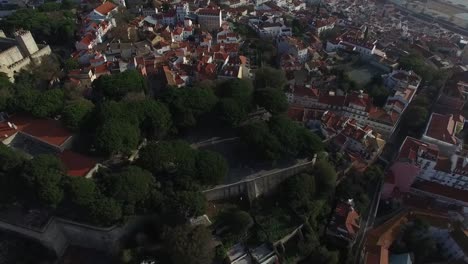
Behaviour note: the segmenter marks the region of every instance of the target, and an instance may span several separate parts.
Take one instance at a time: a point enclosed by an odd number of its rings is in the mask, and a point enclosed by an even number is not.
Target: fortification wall
[[[296,165],[277,171],[258,176],[254,178],[241,181],[232,184],[222,185],[203,191],[205,196],[208,201],[221,200],[239,197],[242,196],[247,196],[251,201],[261,195],[266,194],[273,190],[281,183],[288,178],[310,168],[315,164],[316,158],[311,161]]]

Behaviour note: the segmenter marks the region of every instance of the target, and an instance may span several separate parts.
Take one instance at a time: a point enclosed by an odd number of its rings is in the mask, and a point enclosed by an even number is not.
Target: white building
[[[468,207],[468,160],[467,153],[460,152],[454,153],[450,156],[445,156],[441,154],[437,145],[424,142],[407,136],[400,149],[399,154],[399,162],[408,162],[418,167],[418,171],[416,176],[416,180],[411,187],[411,192],[432,197],[441,202]]]
[[[292,29],[284,24],[283,19],[280,17],[270,16],[267,20],[257,19],[249,19],[248,25],[253,28],[261,38],[275,38],[279,36],[292,36]]]

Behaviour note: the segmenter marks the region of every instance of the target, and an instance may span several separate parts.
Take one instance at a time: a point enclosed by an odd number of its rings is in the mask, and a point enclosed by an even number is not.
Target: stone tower
[[[39,49],[32,35],[29,31],[20,30],[20,31],[15,32],[15,38],[18,43],[19,46],[21,51],[25,57],[31,56],[33,54],[39,50]]]

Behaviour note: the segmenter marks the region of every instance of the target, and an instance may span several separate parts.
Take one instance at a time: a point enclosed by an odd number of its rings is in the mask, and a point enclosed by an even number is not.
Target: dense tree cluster
[[[415,263],[419,264],[422,263],[427,263],[432,261],[445,262],[446,260],[441,256],[444,256],[437,244],[437,241],[431,236],[431,232],[429,230],[430,225],[422,219],[416,218],[414,220],[406,225],[401,232],[402,235],[400,239],[393,244],[391,248],[391,251],[397,254],[408,253],[414,253]]]
[[[420,95],[414,99],[409,105],[407,109],[404,113],[402,117],[402,124],[401,129],[407,134],[414,136],[418,138],[421,133],[422,133],[425,126],[430,113],[429,111],[430,103],[429,99],[423,95]]]
[[[155,174],[159,174],[176,182],[180,182],[186,185],[190,182],[205,185],[217,184],[221,182],[227,174],[228,168],[227,164],[223,157],[217,153],[206,150],[197,150],[193,149],[184,141],[176,140],[178,141],[169,141],[151,142],[144,148],[140,151],[138,163],[144,168]]]
[[[171,142],[167,144],[161,141],[160,145],[152,142],[142,152],[142,156],[138,163],[144,164],[144,160],[151,156],[166,153],[174,160],[167,159],[158,164],[162,167],[139,166],[128,166],[117,170],[101,169],[93,179],[66,176],[65,169],[57,157],[49,155],[39,155],[31,160],[27,160],[16,152],[0,144],[0,206],[14,201],[35,207],[42,207],[56,209],[59,214],[64,214],[68,217],[101,225],[113,224],[127,216],[160,212],[165,215],[169,222],[183,222],[190,217],[197,216],[205,212],[205,197],[200,191],[201,184],[215,184],[223,178],[227,172],[227,168],[225,160],[217,154],[206,151],[200,151],[192,150],[187,144],[180,142]],[[207,161],[211,167],[206,171]],[[180,156],[171,156],[170,152]],[[147,170],[141,167],[147,167],[153,171]],[[174,166],[168,165],[174,161]]]
[[[200,264],[211,263],[214,256],[214,249],[211,242],[211,234],[206,227],[202,226],[191,227],[191,226],[182,225],[170,228],[163,234],[163,239],[165,247],[168,251],[171,260],[173,264],[182,264],[189,263]]]
[[[322,143],[319,137],[286,117],[282,116],[274,116],[267,122],[257,122],[242,127],[240,134],[243,142],[244,142],[254,151],[259,159],[276,160],[283,158],[289,158],[309,156],[323,149]]]
[[[162,100],[168,107],[172,115],[174,125],[179,128],[186,128],[195,126],[197,124],[197,120],[211,111],[216,104],[218,100],[213,90],[208,88],[206,89],[196,87],[194,88],[186,88],[182,89],[170,88],[162,95]]]
[[[95,136],[94,141],[99,152],[106,155],[110,155],[120,153],[128,153],[136,148],[140,140],[140,136],[142,135],[150,139],[160,138],[167,134],[172,125],[170,113],[166,106],[155,100],[149,99],[145,99],[140,101],[119,102],[111,101],[106,102],[100,105],[96,112],[97,119],[89,122],[96,122],[92,127],[96,127]]]
[[[364,171],[364,173],[361,173],[354,171],[349,172],[336,188],[336,198],[342,200],[353,199],[355,204],[356,209],[362,214],[366,211],[368,207],[371,200],[370,199],[369,194],[372,194],[375,188],[383,178],[383,173],[379,166],[371,166]]]
[[[96,97],[108,99],[113,100],[121,100],[130,93],[134,94],[143,93],[146,91],[146,81],[144,77],[136,70],[128,70],[123,72],[110,75],[103,75],[101,76],[93,82],[93,91]]]
[[[48,3],[44,4],[41,8],[37,9],[26,8],[17,10],[3,20],[1,20],[0,27],[7,32],[12,33],[16,30],[23,29],[31,31],[34,37],[38,43],[45,41],[51,44],[64,44],[73,39],[76,28],[75,19],[75,15],[69,10],[65,10],[70,8],[70,1],[63,1],[62,4]]]

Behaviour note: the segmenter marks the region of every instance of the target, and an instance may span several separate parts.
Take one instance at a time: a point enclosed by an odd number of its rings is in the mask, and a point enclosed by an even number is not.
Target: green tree
[[[373,85],[368,89],[369,91],[369,95],[372,97],[373,101],[374,104],[379,107],[383,107],[385,104],[389,95],[389,93],[387,89],[381,85]]]
[[[55,115],[60,113],[63,108],[64,97],[64,93],[62,89],[51,89],[44,92],[41,92],[38,97],[33,108],[31,109],[31,113],[35,116],[40,118],[51,117]]]
[[[99,106],[97,118],[100,123],[103,123],[110,119],[121,120],[130,124],[137,126],[139,125],[139,121],[144,118],[140,113],[145,111],[140,109],[137,110],[133,108],[135,103],[130,103],[111,101],[107,101],[97,106]]]
[[[320,137],[303,127],[297,127],[296,134],[296,135],[298,139],[298,150],[300,154],[305,156],[312,157],[313,155],[318,153],[324,149],[324,146]]]
[[[334,191],[336,185],[337,175],[335,170],[332,165],[328,162],[324,160],[321,160],[317,161],[314,167],[314,174],[316,178],[317,186],[322,196],[327,196],[332,192]]]
[[[284,200],[288,202],[289,207],[298,215],[307,215],[311,212],[312,208],[312,200],[315,194],[316,190],[316,186],[314,177],[310,174],[302,173],[303,174],[296,175],[287,179],[282,186],[283,186],[284,190]]]
[[[287,82],[287,80],[284,71],[276,69],[269,67],[262,67],[255,72],[255,78],[254,83],[255,89],[262,89],[271,88],[279,90],[283,90]]]
[[[75,69],[79,69],[80,68],[80,64],[79,63],[76,59],[73,58],[69,58],[65,61],[64,66],[66,71],[68,72]]]
[[[138,144],[139,140],[139,131],[138,127],[123,120],[115,119],[106,120],[102,126],[97,129],[95,141],[97,149],[102,153],[107,155],[111,155],[119,153],[123,153],[126,154],[131,152],[129,151],[135,150]]]
[[[74,14],[69,11],[44,12],[40,10],[28,8],[20,9],[15,12],[0,22],[0,27],[11,34],[18,29],[30,30],[36,41],[40,43],[46,41],[51,44],[62,44],[66,43],[70,40],[74,39],[73,36],[76,27]]]
[[[146,88],[146,82],[143,76],[136,70],[128,70],[123,72],[115,74],[109,75],[105,75],[101,76],[93,82],[93,92],[100,96],[110,99],[116,100],[120,100],[124,98],[128,93],[141,93],[145,92]]]
[[[155,187],[155,180],[150,172],[135,166],[130,166],[117,173],[113,174],[105,179],[107,190],[105,191],[107,195],[113,197],[119,204],[123,205],[125,215],[132,215],[141,208],[145,201],[151,197],[152,191]]]
[[[253,219],[248,212],[236,209],[227,209],[229,210],[222,211],[218,217],[219,224],[223,224],[228,227],[230,232],[238,236],[243,237],[251,227],[252,227],[254,223]]]
[[[338,264],[339,262],[339,255],[338,251],[329,251],[326,247],[322,246],[314,250],[309,258],[309,260],[314,261],[314,263],[333,264]]]
[[[55,156],[49,155],[39,155],[25,165],[24,176],[29,186],[29,189],[35,196],[41,204],[52,207],[56,207],[61,201],[63,197],[62,180],[64,173],[64,168],[61,162]]]
[[[199,117],[211,111],[217,102],[217,98],[212,89],[188,88],[183,88],[181,89],[168,89],[162,96],[162,100],[168,107],[172,115],[173,121],[176,126],[183,128],[195,126]]]
[[[269,121],[269,125],[271,133],[277,138],[281,146],[281,156],[286,157],[296,157],[298,154],[298,146],[299,142],[296,135],[297,127],[295,123],[290,119],[285,116],[273,116]]]
[[[66,189],[66,194],[72,203],[73,204],[79,207],[87,207],[94,203],[97,197],[98,190],[94,180],[89,179],[80,177],[68,177],[66,183],[65,191]]]
[[[237,101],[241,106],[242,104],[245,108],[249,108],[252,102],[253,88],[252,82],[250,80],[238,79],[233,80],[225,81],[218,84],[216,88],[216,94],[221,98],[231,98]]]
[[[0,73],[0,111],[5,111],[7,108],[8,102],[13,95],[14,93],[13,89],[13,85],[9,80],[9,79],[6,74],[2,73]]]
[[[159,173],[168,173],[180,175],[192,175],[196,170],[196,166],[195,151],[184,141],[176,140],[178,141],[169,141],[151,142],[140,151],[138,163],[141,167],[150,171],[156,175]]]
[[[90,206],[91,216],[91,220],[95,223],[101,225],[107,225],[114,224],[121,219],[122,215],[122,211],[121,207],[115,199],[106,197],[100,197],[94,201]]]
[[[15,90],[15,94],[8,103],[9,108],[13,111],[24,112],[31,113],[35,106],[37,101],[40,96],[40,92],[28,86],[21,83],[16,85]]]
[[[94,106],[92,102],[88,100],[84,99],[79,99],[70,102],[65,105],[63,112],[63,120],[66,126],[71,130],[76,131],[84,124],[86,119],[89,118],[93,110]]]
[[[18,153],[3,144],[0,144],[0,205],[9,203],[21,200],[16,196],[20,196],[22,192],[21,193],[23,183],[19,177],[22,172],[25,161],[25,158]]]
[[[320,39],[324,42],[328,40],[333,40],[337,38],[341,33],[338,27],[334,27],[334,28],[322,31],[320,34]]]
[[[421,132],[421,131],[424,127],[426,123],[426,121],[429,116],[428,108],[426,106],[422,106],[413,104],[411,104],[405,112],[402,118],[402,122],[405,128],[406,128],[414,134],[417,134]]]
[[[266,89],[256,90],[255,95],[255,101],[257,105],[264,108],[268,111],[273,114],[278,114],[283,113],[288,109],[288,104],[286,96],[282,90],[270,88],[264,88]]]
[[[196,165],[198,173],[197,180],[201,183],[207,185],[213,185],[218,184],[222,182],[226,176],[228,172],[228,165],[225,159],[219,154],[215,152],[204,150],[200,150],[196,155]]]
[[[202,226],[191,227],[186,225],[178,226],[166,230],[163,236],[164,245],[169,254],[171,259],[174,264],[187,264],[185,263],[200,264],[211,263],[214,256],[214,249],[211,240],[212,240],[210,231],[206,227]]]
[[[246,119],[247,115],[246,109],[235,100],[231,98],[223,98],[218,102],[215,113],[222,122],[232,127],[238,126],[242,121]]]
[[[130,102],[127,107],[129,112],[135,111],[140,124],[140,128],[144,134],[151,138],[161,138],[165,136],[169,131],[172,125],[172,120],[171,115],[167,107],[163,104],[157,101],[150,99],[144,99],[146,100]]]
[[[163,207],[163,211],[168,215],[173,216],[177,219],[186,219],[204,214],[206,207],[206,200],[204,194],[198,191],[193,191],[179,190],[174,193],[167,196],[164,202]]]
[[[240,136],[242,141],[255,153],[258,158],[263,159],[271,160],[273,161],[279,159],[282,153],[281,147],[282,147],[279,141],[270,131],[268,125],[264,122],[258,122],[256,123],[250,124],[243,127],[240,132]]]

